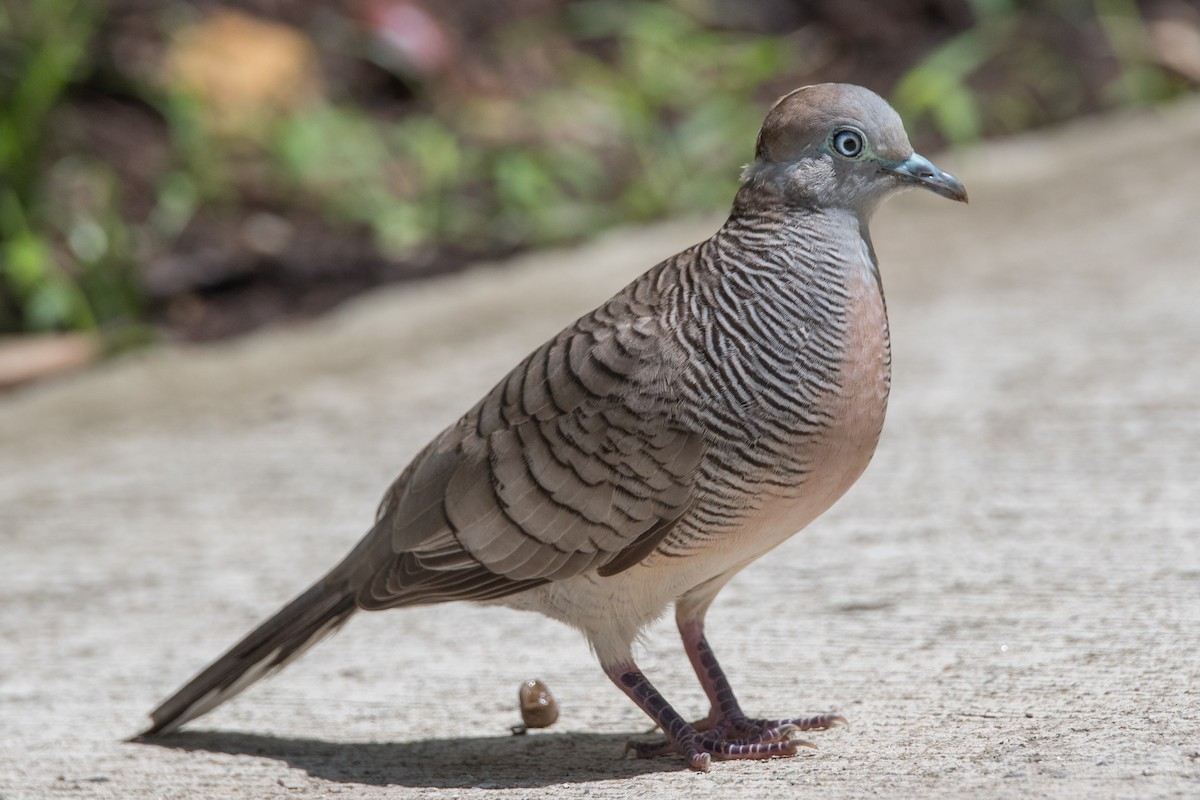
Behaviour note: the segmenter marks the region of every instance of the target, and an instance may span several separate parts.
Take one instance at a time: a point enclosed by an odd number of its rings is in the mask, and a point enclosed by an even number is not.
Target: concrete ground
[[[708,775],[688,773],[680,760],[623,760],[623,742],[648,722],[601,674],[577,633],[538,617],[459,604],[362,616],[291,668],[161,744],[126,744],[149,708],[340,557],[369,525],[378,495],[423,442],[458,415],[528,350],[652,263],[711,232],[717,220],[689,221],[612,235],[574,251],[541,254],[415,287],[385,289],[313,324],[271,331],[215,346],[158,348],[84,374],[0,397],[0,794],[3,798],[658,797],[1200,797],[1200,177],[1200,103],[1096,122],[984,148],[949,164],[971,189],[970,207],[914,194],[893,201],[873,227],[893,317],[895,376],[892,410],[876,461],[848,497],[809,530],[738,576],[710,614],[710,637],[749,710],[771,714],[838,711],[851,726],[812,735],[821,749],[789,760],[716,764]],[[641,665],[683,712],[700,715],[705,704],[668,621],[649,631]],[[517,685],[529,676],[547,680],[563,711],[556,727],[514,738]]]

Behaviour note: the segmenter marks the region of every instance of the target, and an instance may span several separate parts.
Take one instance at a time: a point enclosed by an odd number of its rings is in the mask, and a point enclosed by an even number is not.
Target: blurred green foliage
[[[450,240],[469,249],[551,243],[575,239],[613,225],[711,207],[716,198],[729,198],[762,110],[754,91],[788,66],[783,39],[703,30],[692,18],[668,6],[652,3],[586,2],[567,7],[565,30],[573,40],[603,39],[614,43],[615,56],[608,61],[574,48],[561,48],[552,53],[562,86],[519,98],[520,118],[501,121],[501,133],[485,122],[495,99],[466,95],[432,113],[387,123],[371,119],[354,106],[325,104],[292,115],[281,123],[271,153],[294,186],[343,219],[371,226],[383,247],[399,257],[412,250]],[[501,48],[528,49],[561,36],[559,20],[533,19],[506,30]],[[741,139],[747,147],[728,147]]]
[[[89,0],[0,0],[0,332],[65,329],[129,330],[146,318],[138,265],[148,252],[167,252],[198,214],[243,203],[250,179],[256,201],[283,216],[306,209],[345,226],[369,231],[379,251],[396,260],[419,259],[446,247],[482,254],[573,240],[614,225],[721,207],[729,202],[769,96],[783,86],[823,78],[795,37],[712,30],[669,3],[591,0],[566,4],[558,13],[523,18],[487,38],[494,64],[537,62],[540,80],[501,78],[487,91],[437,92],[413,82],[418,98],[403,115],[375,113],[332,91],[294,107],[264,110],[265,120],[240,136],[214,132],[202,101],[169,83],[131,80],[122,89],[161,114],[172,157],[152,187],[151,212],[142,220],[122,216],[122,180],[110,163],[61,145],[54,115],[95,68],[93,41],[103,33],[105,4]],[[1168,98],[1187,87],[1156,64],[1149,32],[1134,0],[968,0],[974,24],[927,51],[898,81],[891,96],[917,138],[958,144],[1071,116],[1081,108],[1140,104]],[[1053,31],[1097,30],[1113,66],[1099,98],[1088,100],[1094,77],[1054,39]],[[170,3],[161,25],[196,19],[196,10]]]
[[[95,267],[107,249],[106,232],[95,220],[64,220],[49,209],[45,197],[54,178],[41,182],[37,170],[47,117],[80,68],[93,27],[93,16],[83,4],[67,0],[34,0],[26,13],[19,14],[11,3],[0,8],[0,41],[6,42],[0,62],[0,176],[0,276],[0,328],[50,329],[61,326],[92,327],[97,319],[82,286],[88,275],[66,271],[47,229],[66,223],[77,250]],[[93,269],[91,275],[102,277]]]
[[[1113,59],[1112,77],[1103,87],[1099,105],[1110,107],[1141,105],[1166,100],[1188,89],[1185,80],[1172,76],[1158,64],[1145,21],[1134,0],[970,0],[975,23],[969,29],[939,45],[918,62],[898,81],[891,98],[915,137],[929,130],[948,144],[965,144],[979,139],[984,132],[1009,133],[1075,116],[1085,105],[1092,76],[1055,32],[1099,30]]]
[[[68,88],[88,68],[89,44],[96,31],[99,17],[95,5],[84,0],[34,0],[0,5],[0,332],[99,328],[140,318],[139,291],[132,264],[128,231],[119,211],[120,185],[112,169],[101,161],[68,154],[46,168],[44,154],[51,117]]]

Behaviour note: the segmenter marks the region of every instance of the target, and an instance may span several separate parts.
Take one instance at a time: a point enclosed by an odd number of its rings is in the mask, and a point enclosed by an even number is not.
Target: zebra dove
[[[845,721],[830,714],[790,719],[755,719],[744,715],[704,635],[704,616],[719,590],[740,570],[803,528],[832,505],[864,471],[880,436],[890,384],[890,347],[885,305],[867,223],[883,199],[910,186],[966,202],[963,184],[912,150],[899,116],[881,97],[857,85],[823,84],[799,88],[777,101],[767,115],[728,219],[712,237],[660,263],[530,354],[475,406],[422,450],[386,492],[373,527],[341,563],[154,710],[146,736],[168,734],[291,661],[357,612],[468,599],[541,612],[583,631],[608,677],[666,733],[661,743],[631,745],[639,757],[680,752],[693,770],[708,770],[711,760],[793,755],[803,745],[796,734]],[[712,706],[707,719],[691,725],[672,708],[634,663],[632,646],[637,634],[672,603],[686,651]]]

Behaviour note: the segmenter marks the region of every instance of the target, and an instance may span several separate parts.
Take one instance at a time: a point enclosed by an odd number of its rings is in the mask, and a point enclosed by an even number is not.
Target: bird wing
[[[650,553],[694,501],[694,480],[704,449],[703,439],[673,418],[673,375],[681,360],[635,285],[533,352],[471,410],[418,455],[385,496],[374,532],[347,561],[357,561],[358,604],[369,609],[460,599],[491,599],[595,569],[605,576],[627,569]]]

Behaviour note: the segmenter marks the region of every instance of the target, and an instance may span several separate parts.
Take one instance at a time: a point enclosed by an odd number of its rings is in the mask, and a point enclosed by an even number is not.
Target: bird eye
[[[847,158],[857,158],[863,153],[865,145],[864,137],[862,133],[854,129],[848,128],[843,128],[834,132],[832,139],[832,145],[837,154]]]

